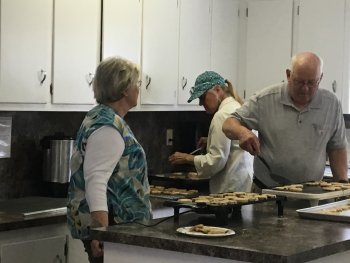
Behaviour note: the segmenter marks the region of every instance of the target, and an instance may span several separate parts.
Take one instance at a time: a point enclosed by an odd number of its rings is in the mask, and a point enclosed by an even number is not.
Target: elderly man
[[[238,139],[242,148],[255,156],[254,163],[254,182],[260,188],[270,188],[282,184],[297,183],[322,179],[324,172],[327,155],[328,155],[334,180],[339,181],[347,181],[347,153],[346,148],[347,144],[344,121],[340,102],[333,93],[325,89],[319,89],[319,85],[322,79],[322,74],[323,63],[321,58],[312,52],[303,52],[295,55],[292,59],[290,69],[286,70],[288,83],[282,83],[268,87],[253,96],[229,118],[223,123],[223,131],[229,139]],[[251,130],[258,130],[258,138]]]

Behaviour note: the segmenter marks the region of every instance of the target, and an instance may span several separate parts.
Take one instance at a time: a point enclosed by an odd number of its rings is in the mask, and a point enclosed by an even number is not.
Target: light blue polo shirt
[[[347,144],[344,119],[340,102],[334,94],[327,90],[323,89],[319,89],[310,104],[302,110],[300,110],[294,106],[287,92],[287,83],[281,83],[266,88],[253,96],[239,109],[237,109],[236,114],[238,118],[247,127],[258,131],[261,148],[261,155],[270,166],[272,173],[283,177],[287,182],[294,183],[299,183],[314,180],[321,180],[323,176],[326,162],[327,151],[330,150],[345,148]],[[269,172],[265,165],[257,158],[254,159],[254,176],[270,188],[279,184],[269,176]]]

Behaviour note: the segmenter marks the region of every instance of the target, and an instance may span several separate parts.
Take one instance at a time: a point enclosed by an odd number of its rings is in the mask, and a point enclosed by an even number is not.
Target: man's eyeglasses
[[[318,86],[321,80],[321,78],[317,80],[312,80],[304,81],[306,80],[293,79],[294,86],[295,85],[299,87],[303,87],[305,85],[311,88],[314,88]]]

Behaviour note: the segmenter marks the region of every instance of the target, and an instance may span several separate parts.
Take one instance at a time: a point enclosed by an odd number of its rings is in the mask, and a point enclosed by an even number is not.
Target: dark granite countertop
[[[1,200],[0,203],[0,231],[5,231],[18,229],[23,228],[46,225],[51,224],[62,223],[66,222],[66,198],[36,197],[27,197],[15,199]]]
[[[215,225],[216,219],[214,215],[201,215],[192,212],[180,215],[177,223],[172,218],[152,227],[147,227],[137,224],[127,224],[92,230],[91,237],[108,242],[127,244],[175,251],[251,262],[303,262],[341,252],[350,249],[350,224],[343,223],[303,219],[298,216],[296,209],[309,206],[303,200],[298,201],[289,201],[285,203],[284,218],[277,217],[277,205],[273,202],[242,206],[242,211],[230,219],[226,227],[232,229],[237,233],[233,236],[214,238],[208,238],[192,237],[177,233],[176,228],[184,226],[189,226],[200,223]],[[149,224],[154,224],[160,220],[154,220]]]

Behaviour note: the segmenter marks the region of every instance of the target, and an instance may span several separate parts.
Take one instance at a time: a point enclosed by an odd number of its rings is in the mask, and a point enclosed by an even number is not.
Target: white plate
[[[219,234],[206,234],[201,232],[197,232],[191,231],[192,226],[187,226],[189,227],[181,227],[176,230],[179,234],[180,233],[191,236],[202,237],[221,237],[230,236],[235,234],[235,231],[231,230],[231,229],[216,227],[212,227],[212,228],[225,230],[226,232],[227,233]]]

